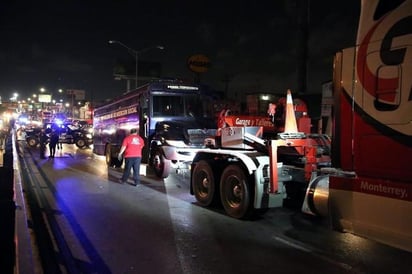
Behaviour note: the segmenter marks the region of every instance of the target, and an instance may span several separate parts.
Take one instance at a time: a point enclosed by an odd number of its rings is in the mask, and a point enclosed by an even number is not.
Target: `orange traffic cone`
[[[291,92],[290,90],[287,91],[286,106],[285,125],[284,133],[298,133],[296,119],[295,114],[292,97]]]

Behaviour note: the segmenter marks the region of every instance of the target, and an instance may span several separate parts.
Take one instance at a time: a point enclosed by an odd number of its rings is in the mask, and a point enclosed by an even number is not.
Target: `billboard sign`
[[[51,94],[41,93],[39,94],[38,95],[38,102],[43,103],[50,103],[52,98],[52,95]]]
[[[85,92],[84,90],[70,89],[65,93],[70,97],[73,97],[73,99],[78,100],[85,100]]]

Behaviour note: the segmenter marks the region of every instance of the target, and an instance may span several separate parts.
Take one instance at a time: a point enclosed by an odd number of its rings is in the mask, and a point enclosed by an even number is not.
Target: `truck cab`
[[[149,117],[141,116],[144,125],[141,129],[148,143],[146,155],[148,156],[149,165],[153,168],[155,173],[158,177],[165,178],[170,172],[170,168],[187,169],[198,149],[204,148],[204,140],[208,138],[213,138],[216,134],[216,122],[209,110],[210,102],[197,92],[182,92],[177,88],[173,92],[166,93],[162,91],[152,91],[149,96],[147,113],[151,113]]]

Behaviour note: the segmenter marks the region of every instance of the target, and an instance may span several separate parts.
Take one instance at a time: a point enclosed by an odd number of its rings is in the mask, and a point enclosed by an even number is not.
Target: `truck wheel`
[[[120,162],[117,158],[113,158],[113,161],[115,168],[121,168],[123,161],[124,160],[120,160]]]
[[[192,185],[194,194],[196,199],[200,205],[204,207],[209,206],[215,202],[216,198],[215,191],[216,193],[216,187],[213,172],[209,164],[206,161],[202,160],[195,165],[192,175]]]
[[[26,141],[29,147],[37,147],[37,146],[39,142],[39,140],[37,138],[33,137],[28,137]]]
[[[115,162],[119,160],[117,158],[116,160],[113,156],[112,158],[112,149],[111,145],[107,145],[106,147],[105,154],[106,163],[108,167],[112,167],[114,166],[118,167],[115,164],[117,163]]]
[[[75,143],[77,147],[82,149],[86,147],[86,141],[84,139],[80,138],[78,139],[77,139]]]
[[[109,145],[106,146],[105,155],[106,164],[109,168],[110,167],[114,164],[112,164],[111,149],[111,146]]]
[[[220,183],[220,192],[221,202],[227,214],[232,217],[239,219],[245,219],[250,218],[253,214],[253,209],[251,199],[251,195],[250,190],[248,184],[248,180],[243,170],[239,166],[235,165],[228,165],[223,172]]]
[[[171,161],[165,158],[160,149],[156,149],[152,158],[152,166],[157,177],[162,178],[166,178],[169,176],[171,169]]]
[[[121,161],[118,160],[117,156],[115,157],[113,157],[113,154],[112,147],[109,143],[106,147],[105,152],[106,165],[109,167],[113,167],[120,168],[122,165],[123,160]]]

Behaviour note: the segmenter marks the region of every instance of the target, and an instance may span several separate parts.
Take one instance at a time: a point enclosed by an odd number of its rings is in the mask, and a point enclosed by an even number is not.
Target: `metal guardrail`
[[[5,135],[1,131],[2,137],[1,151],[0,182],[0,219],[2,223],[0,238],[1,245],[0,246],[0,268],[4,273],[10,273],[13,269],[14,254],[15,248],[14,241],[14,224],[15,204],[13,198],[14,194],[13,185],[13,158],[12,160],[13,147],[11,135]]]
[[[13,273],[17,274],[22,273],[34,273],[36,268],[34,263],[31,234],[28,225],[28,217],[26,209],[26,203],[24,195],[21,174],[20,159],[17,152],[15,133],[13,130],[9,132],[0,132],[0,173],[1,177],[0,188],[0,218],[2,221],[2,226],[0,236],[0,254],[3,254],[0,258],[0,268],[3,273]]]
[[[4,160],[5,146],[6,138],[6,134],[0,133],[0,166],[1,168],[4,164]]]

